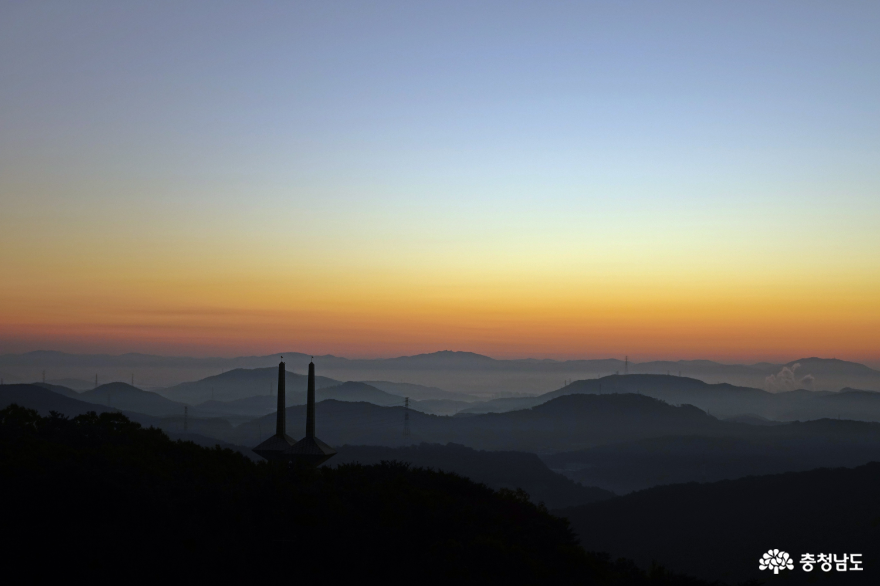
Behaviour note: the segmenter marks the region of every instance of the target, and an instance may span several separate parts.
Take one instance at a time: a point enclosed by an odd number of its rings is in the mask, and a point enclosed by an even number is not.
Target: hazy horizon
[[[768,363],[781,365],[808,358],[834,359],[863,364],[873,368],[872,364],[880,366],[880,361],[852,360],[834,356],[822,356],[811,354],[779,358],[766,356],[755,359],[729,357],[719,358],[712,358],[707,355],[690,357],[643,356],[600,354],[584,356],[580,355],[547,355],[533,354],[513,355],[491,354],[469,350],[445,348],[423,352],[407,354],[362,355],[328,352],[321,354],[290,348],[281,351],[260,353],[237,352],[231,351],[225,354],[195,353],[163,353],[144,352],[137,350],[121,350],[117,347],[108,351],[90,351],[64,350],[56,348],[34,347],[28,350],[14,351],[4,351],[0,346],[0,355],[20,355],[38,352],[55,352],[74,355],[103,355],[117,357],[129,354],[138,354],[170,358],[219,359],[223,360],[248,357],[265,357],[278,356],[280,360],[283,355],[293,353],[317,357],[328,356],[352,360],[381,360],[435,354],[445,352],[480,355],[497,360],[551,360],[560,362],[571,361],[617,360],[624,361],[628,359],[631,364],[654,362],[709,361],[727,365]]]

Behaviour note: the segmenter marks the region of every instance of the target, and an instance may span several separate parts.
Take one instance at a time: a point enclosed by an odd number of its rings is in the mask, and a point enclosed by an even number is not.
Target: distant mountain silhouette
[[[629,557],[648,568],[652,560],[660,560],[671,569],[696,575],[709,580],[739,581],[754,578],[771,583],[779,579],[787,584],[875,584],[877,580],[874,570],[880,561],[877,546],[880,541],[880,501],[876,497],[880,479],[880,462],[851,469],[822,469],[701,484],[693,483],[657,487],[602,502],[556,511],[570,520],[586,549],[608,551],[613,555]],[[863,553],[863,571],[825,574],[817,567],[810,573],[803,572],[798,562],[802,553]],[[757,561],[771,547],[789,552],[795,560],[795,569],[776,576],[759,571]]]
[[[819,419],[831,417],[867,421],[880,421],[880,393],[849,389],[845,392],[811,391],[806,390],[772,393],[760,389],[734,386],[726,383],[710,384],[697,379],[676,376],[635,374],[626,376],[613,375],[597,379],[578,380],[558,390],[534,397],[496,399],[469,407],[461,413],[483,413],[519,410],[542,404],[556,397],[577,394],[594,394],[635,393],[653,397],[674,404],[691,404],[724,419],[746,415],[784,421]]]
[[[383,406],[402,406],[405,398],[385,392],[365,383],[349,381],[336,386],[326,387],[316,391],[316,400],[319,401],[330,399],[341,401],[361,401]]]
[[[69,417],[74,417],[91,411],[104,412],[110,410],[98,404],[88,402],[81,399],[76,399],[42,386],[28,384],[0,385],[0,408],[4,408],[11,404],[16,404],[36,411],[46,417],[52,410]]]
[[[267,392],[232,400],[209,400],[197,403],[197,413],[214,416],[259,417],[276,411],[276,399],[267,393],[269,384],[276,384],[277,369],[239,369],[193,383],[187,383],[162,391],[168,396],[198,396],[206,392],[217,396],[235,393],[256,392],[261,384],[267,384]],[[352,381],[341,383],[325,377],[316,377],[316,401],[330,399],[353,402],[363,401],[383,406],[398,406],[404,404],[404,397],[381,390],[371,384]],[[446,400],[424,401],[411,400],[409,408],[427,413],[448,414],[456,412],[468,403]],[[290,406],[306,404],[306,393],[303,384],[305,377],[287,371],[286,380],[286,403]],[[437,389],[438,393],[429,388],[403,383],[379,383],[409,391],[415,388],[427,389],[421,396],[444,395],[444,391]]]
[[[160,391],[162,395],[172,400],[195,404],[211,400],[230,401],[254,396],[274,394],[277,385],[278,367],[250,369],[239,368],[200,380],[176,385]],[[288,394],[306,393],[307,375],[286,371],[286,386]],[[339,385],[339,381],[320,376],[316,376],[316,388],[320,388]]]
[[[480,449],[538,451],[558,451],[582,448],[612,441],[621,441],[679,433],[719,435],[730,433],[732,429],[750,428],[741,424],[722,422],[691,406],[676,407],[648,397],[618,394],[614,395],[578,395],[564,396],[532,409],[500,414],[477,415],[470,417],[448,417],[428,415],[410,409],[410,427],[414,442],[457,443]],[[406,443],[403,433],[404,407],[382,407],[367,403],[346,403],[334,400],[324,400],[317,404],[317,419],[322,439],[333,444],[402,446]],[[257,445],[259,436],[258,429],[272,429],[272,414],[239,426],[232,442],[244,445]],[[305,418],[304,406],[294,406],[287,409],[288,433],[301,436]]]
[[[36,386],[46,389],[71,398],[81,399],[80,393],[70,388],[58,384],[42,383],[31,383]]]
[[[226,442],[235,435],[233,426],[225,418],[211,417],[198,417],[194,415],[185,422],[182,409],[180,415],[162,417],[110,407],[97,403],[92,403],[79,399],[75,399],[36,385],[2,385],[0,389],[0,408],[15,404],[35,410],[40,414],[46,416],[52,411],[70,417],[82,415],[89,412],[104,413],[120,412],[130,419],[146,427],[155,427],[171,433],[183,433],[187,426],[189,432],[202,435]]]
[[[142,390],[123,382],[112,382],[78,394],[81,399],[92,403],[105,405],[123,411],[132,411],[158,417],[183,415],[185,404],[170,400],[156,393]]]
[[[853,362],[836,359],[830,359],[814,357],[810,357],[792,361],[784,365],[792,368],[795,364],[799,364],[805,373],[813,374],[823,376],[875,376],[880,375],[880,371],[872,369],[862,364]]]
[[[464,393],[451,392],[440,388],[408,383],[366,380],[365,383],[381,390],[398,396],[405,397],[418,401],[435,400],[439,401],[446,400],[465,403],[481,400],[477,397],[471,396]]]
[[[582,486],[557,473],[552,472],[536,455],[522,452],[479,451],[455,444],[440,445],[423,443],[417,446],[395,448],[372,446],[342,446],[335,457],[325,465],[338,466],[354,462],[367,465],[377,464],[383,461],[396,461],[409,463],[415,466],[457,473],[476,482],[483,483],[494,489],[523,489],[536,504],[543,502],[548,508],[557,508],[592,502],[613,497],[613,493],[600,489]]]
[[[469,352],[442,351],[433,353],[382,359],[349,359],[332,355],[316,356],[319,371],[336,380],[381,381],[400,381],[424,387],[438,387],[452,393],[460,392],[485,398],[505,393],[522,394],[539,394],[557,388],[566,380],[581,380],[624,372],[623,357],[585,360],[517,359],[497,359]],[[132,372],[140,380],[192,380],[212,376],[221,370],[270,368],[277,364],[279,354],[227,358],[168,357],[131,353],[116,356],[104,355],[78,355],[59,352],[33,352],[22,354],[0,355],[0,371],[10,374],[9,381],[32,380],[42,370],[49,369],[54,379],[64,377],[90,380],[96,371],[122,381]],[[657,361],[629,364],[629,374],[679,374],[711,383],[725,382],[738,386],[769,388],[766,378],[799,363],[798,377],[809,375],[814,379],[814,389],[834,390],[851,387],[880,390],[880,372],[861,364],[839,360],[808,357],[786,363],[727,364],[706,360]],[[291,370],[304,372],[312,356],[299,352],[282,352]],[[197,396],[168,396],[182,402],[199,403],[211,399],[210,393]],[[250,391],[243,394],[213,396],[220,400],[231,400],[254,394]],[[399,395],[394,389],[377,386],[381,390]],[[419,400],[414,392],[403,395]],[[64,385],[78,390],[82,387]],[[430,399],[452,398],[435,396]]]

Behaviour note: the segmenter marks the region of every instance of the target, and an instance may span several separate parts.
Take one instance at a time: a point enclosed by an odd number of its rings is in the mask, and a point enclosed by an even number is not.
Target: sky
[[[226,356],[290,351],[378,358],[448,349],[506,357],[768,360],[823,356],[880,364],[880,4],[870,1],[336,2],[32,2],[0,0],[0,353],[36,350]]]

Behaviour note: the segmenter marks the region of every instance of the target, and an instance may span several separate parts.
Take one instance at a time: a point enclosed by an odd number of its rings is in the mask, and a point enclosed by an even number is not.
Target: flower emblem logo
[[[773,570],[774,574],[778,574],[780,570],[786,569],[791,570],[793,569],[793,563],[788,553],[777,549],[772,549],[763,554],[763,555],[759,561],[759,570]]]

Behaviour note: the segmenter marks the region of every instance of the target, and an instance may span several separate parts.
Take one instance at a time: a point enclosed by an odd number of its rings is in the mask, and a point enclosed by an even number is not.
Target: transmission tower
[[[134,375],[132,372],[131,379],[131,386],[134,386]]]
[[[626,356],[625,359],[625,369],[624,374],[627,375],[628,375],[628,356]]]
[[[409,418],[409,399],[410,398],[406,397],[404,407],[404,428],[403,435],[406,439],[410,437]]]
[[[95,388],[99,387],[98,386],[98,375],[96,372],[95,379]]]
[[[184,432],[188,432],[188,408],[189,407],[185,406],[184,411]]]
[[[45,371],[44,369],[42,372],[42,381],[45,385],[46,380]]]

